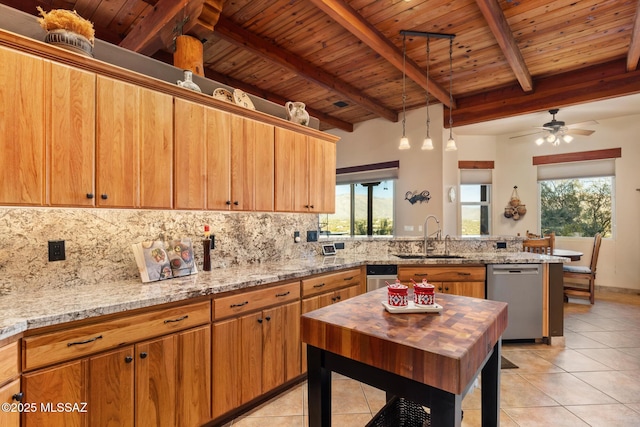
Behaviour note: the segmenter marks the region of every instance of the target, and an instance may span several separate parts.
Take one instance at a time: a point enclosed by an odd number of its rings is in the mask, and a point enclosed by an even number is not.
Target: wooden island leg
[[[493,426],[499,427],[500,421],[500,367],[501,345],[501,338],[495,345],[491,354],[481,371],[481,401],[482,423],[482,427]]]
[[[308,344],[307,351],[308,398],[309,427],[331,427],[331,371],[324,367],[324,355],[323,351]]]

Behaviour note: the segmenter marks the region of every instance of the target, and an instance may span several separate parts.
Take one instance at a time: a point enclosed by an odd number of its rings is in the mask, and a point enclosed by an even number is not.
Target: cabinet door
[[[273,211],[274,176],[274,126],[237,116],[232,116],[231,123],[231,210],[250,210]]]
[[[168,95],[146,89],[140,87],[140,184],[140,201],[139,206],[143,208],[160,208],[171,209],[173,204],[173,97]]]
[[[213,394],[212,417],[216,418],[241,405],[241,396],[240,379],[243,375],[241,361],[241,325],[239,320],[232,319],[226,321],[216,322],[213,326],[212,364]]]
[[[338,302],[343,301],[356,296],[360,294],[360,285],[354,285],[356,286],[352,286],[336,291],[335,294],[335,301],[333,302]]]
[[[263,311],[262,334],[262,343],[263,349],[261,361],[262,363],[262,388],[261,392],[266,392],[284,383],[285,353],[285,316],[283,307],[277,307]]]
[[[205,147],[206,143],[205,116],[205,107],[191,102],[175,99],[175,166],[174,170],[175,176],[174,190],[175,208],[180,209],[205,209],[205,178],[207,173],[206,166],[206,154]]]
[[[485,299],[485,282],[445,282],[444,284],[450,288],[448,293],[452,294]]]
[[[336,149],[334,143],[311,137],[308,138],[309,160],[309,211],[316,212],[326,212],[331,213],[335,211],[336,160]]]
[[[86,368],[80,360],[51,368],[39,370],[32,373],[24,374],[22,378],[24,395],[24,402],[33,402],[39,405],[37,412],[22,413],[22,427],[87,427],[86,414],[78,412],[52,412],[57,402],[81,403],[87,402],[86,387]],[[52,405],[48,411],[43,409],[40,405]]]
[[[20,392],[20,380],[18,379],[0,388],[0,404],[14,404],[19,403],[12,398],[16,394]],[[16,411],[0,410],[0,426],[7,427],[20,427],[20,412]]]
[[[284,348],[284,380],[285,382],[295,378],[301,374],[301,348],[300,325],[300,316],[301,308],[299,302],[293,302],[282,307],[283,311]]]
[[[135,345],[136,356],[135,361],[136,365],[135,418],[135,427],[158,426],[174,427],[176,418],[176,359],[177,353],[175,336],[168,336]]]
[[[97,206],[110,207],[134,207],[138,205],[139,149],[139,88],[130,84],[104,77],[98,75],[97,79],[96,120],[96,133],[97,155],[96,170]]]
[[[50,118],[48,122],[50,163],[49,174],[49,184],[50,204],[56,206],[95,206],[95,98],[96,78],[95,74],[58,64],[51,63],[50,94],[51,107],[49,110]]]
[[[198,427],[208,422],[211,418],[211,326],[207,325],[203,327],[177,334],[178,357],[177,362],[178,375],[177,394],[177,412],[176,427]]]
[[[45,96],[44,83],[45,61],[41,59],[4,48],[0,48],[0,127],[0,204],[39,205],[44,204],[45,160]]]
[[[275,183],[274,188],[275,210],[282,212],[309,212],[309,177],[307,140],[306,136],[290,130],[275,128]]]
[[[89,371],[89,382],[88,391],[89,395],[88,406],[89,426],[120,427],[134,427],[134,349],[132,345],[126,348],[92,357],[88,359]]]
[[[242,392],[241,401],[243,403],[247,402],[262,394],[263,340],[263,329],[264,317],[262,312],[249,315],[240,318],[241,330],[240,338],[242,343],[241,360],[241,388]]]
[[[209,108],[206,111],[206,152],[207,158],[206,171],[207,181],[206,185],[207,199],[207,209],[220,210],[229,210],[231,207],[231,114]]]

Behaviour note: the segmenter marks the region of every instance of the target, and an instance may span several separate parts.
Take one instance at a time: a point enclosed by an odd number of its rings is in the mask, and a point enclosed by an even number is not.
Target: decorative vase
[[[188,70],[184,70],[184,81],[179,80],[177,81],[177,85],[184,88],[198,92],[202,92],[199,86],[192,81],[192,77],[193,75],[192,71]]]
[[[286,102],[285,106],[287,110],[288,120],[292,122],[300,124],[306,127],[309,123],[310,117],[307,111],[304,103],[300,102]]]
[[[81,54],[85,56],[93,57],[93,47],[88,39],[81,35],[64,29],[49,30],[45,38],[45,42],[62,48],[68,50]]]

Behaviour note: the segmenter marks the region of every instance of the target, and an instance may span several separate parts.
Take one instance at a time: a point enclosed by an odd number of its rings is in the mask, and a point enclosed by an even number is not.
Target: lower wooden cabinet
[[[23,413],[22,427],[61,426],[143,427],[148,426],[200,426],[211,418],[209,384],[211,360],[210,355],[210,324],[201,327],[146,341],[60,365],[42,369],[23,375],[24,401],[38,403],[38,411]]]
[[[289,303],[214,323],[213,330],[213,418],[218,417],[242,405],[300,375],[300,301]]]
[[[419,283],[423,278],[435,286],[436,293],[445,293],[484,299],[486,296],[485,288],[486,270],[485,266],[400,266],[398,270],[398,277],[405,285],[411,285],[411,279]]]
[[[0,426],[7,427],[20,427],[20,413],[17,406],[18,402],[15,397],[20,393],[20,380],[17,379],[5,385],[0,387],[0,403],[1,405],[9,404],[9,410],[5,410],[4,405],[2,411],[0,409]]]

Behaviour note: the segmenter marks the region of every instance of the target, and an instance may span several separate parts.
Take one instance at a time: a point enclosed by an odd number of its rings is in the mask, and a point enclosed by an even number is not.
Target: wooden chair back
[[[594,238],[594,243],[589,268],[583,267],[577,267],[567,266],[563,267],[564,289],[565,301],[568,301],[568,296],[585,297],[589,298],[591,304],[595,303],[595,283],[597,263],[601,244],[601,234],[597,233]],[[581,280],[585,280],[588,282],[585,286]]]
[[[592,273],[595,276],[600,247],[601,245],[601,238],[602,238],[600,233],[596,233],[596,234],[594,238],[594,244],[591,257],[590,265],[590,269]]]
[[[523,241],[523,251],[533,253],[548,255],[553,255],[553,251],[555,246],[555,233],[552,233],[542,238],[530,238]]]

